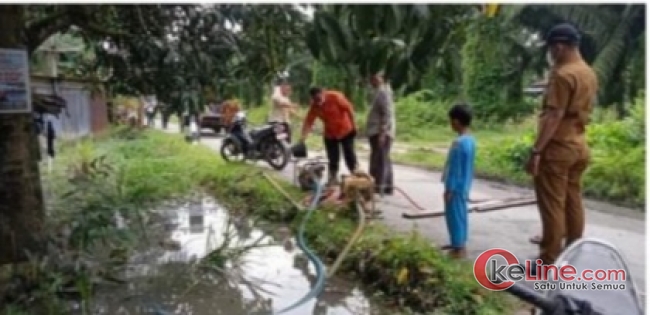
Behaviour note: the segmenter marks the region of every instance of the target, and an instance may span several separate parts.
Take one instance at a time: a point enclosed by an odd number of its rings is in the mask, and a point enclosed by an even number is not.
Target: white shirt
[[[271,102],[272,100],[271,110],[269,116],[269,121],[278,122],[283,122],[290,123],[289,114],[289,109],[282,107],[282,105],[291,103],[289,99],[281,94],[279,93],[272,97]]]

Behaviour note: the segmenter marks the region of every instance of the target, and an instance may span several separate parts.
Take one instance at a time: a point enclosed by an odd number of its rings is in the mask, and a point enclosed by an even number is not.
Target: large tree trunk
[[[0,264],[16,262],[22,262],[27,260],[26,252],[37,254],[41,253],[44,222],[44,203],[38,163],[39,155],[39,147],[31,114],[0,114]],[[3,5],[0,12],[0,48],[25,48],[22,38],[22,33],[25,23],[23,15],[23,6],[17,5]]]

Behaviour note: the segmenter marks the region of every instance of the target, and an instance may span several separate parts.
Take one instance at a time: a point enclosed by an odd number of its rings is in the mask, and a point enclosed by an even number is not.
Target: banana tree
[[[345,69],[351,78],[359,77],[363,78],[374,72],[384,71],[395,89],[413,84],[420,80],[428,64],[438,52],[456,22],[456,18],[468,10],[468,6],[440,5],[333,5],[319,7],[315,13],[313,22],[306,38],[307,44],[315,58],[329,65],[337,66]]]

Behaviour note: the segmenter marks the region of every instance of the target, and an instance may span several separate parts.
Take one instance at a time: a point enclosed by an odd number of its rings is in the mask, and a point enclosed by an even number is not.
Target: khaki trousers
[[[563,249],[563,239],[566,235],[566,247],[583,236],[585,224],[585,212],[582,199],[582,177],[589,163],[589,148],[585,145],[573,145],[550,143],[540,158],[538,173],[534,180],[535,189],[542,225],[542,238],[540,244],[540,258],[544,264],[553,264]]]

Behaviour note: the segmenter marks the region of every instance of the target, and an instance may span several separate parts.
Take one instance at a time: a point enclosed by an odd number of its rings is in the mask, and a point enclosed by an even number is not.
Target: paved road
[[[487,249],[498,247],[508,249],[520,258],[533,258],[537,253],[537,248],[528,242],[528,238],[540,231],[540,223],[536,205],[513,208],[483,213],[474,213],[470,215],[470,238],[468,248],[470,258],[474,258]],[[588,201],[586,236],[607,240],[621,250],[628,263],[639,291],[645,291],[645,214],[635,210],[623,208],[600,202]],[[448,238],[444,218],[440,217],[415,220],[402,219],[402,212],[414,209],[401,195],[384,197],[377,205],[383,212],[383,222],[397,231],[406,232],[416,229],[438,246],[447,244]],[[440,173],[404,166],[395,166],[395,180],[398,186],[409,194],[415,202],[430,210],[441,210],[443,190]],[[512,187],[483,180],[475,180],[470,199],[499,199],[532,195],[532,190]],[[220,138],[202,137],[201,143],[218,151],[220,143]],[[281,174],[290,181],[293,177],[293,167],[289,166]],[[367,159],[362,158],[360,162],[362,167],[367,168]],[[176,131],[175,126],[170,126],[170,130]]]

